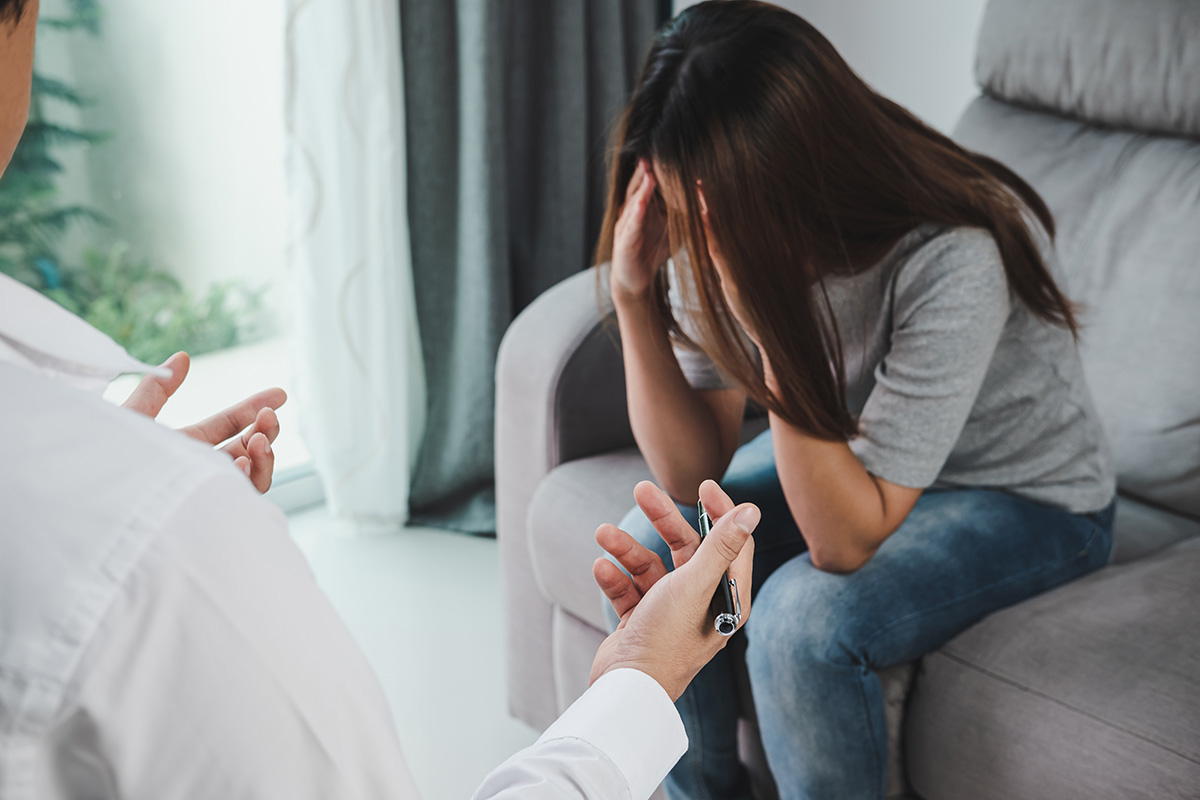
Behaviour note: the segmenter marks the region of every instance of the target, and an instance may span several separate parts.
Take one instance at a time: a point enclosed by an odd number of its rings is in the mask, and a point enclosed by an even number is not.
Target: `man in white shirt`
[[[283,516],[259,496],[270,484],[280,391],[270,389],[194,427],[172,432],[152,420],[187,373],[186,356],[176,356],[158,370],[134,361],[111,340],[40,295],[0,274],[0,597],[0,798],[414,798],[415,794],[379,683],[288,536]],[[677,569],[668,575],[660,561],[611,525],[597,530],[597,540],[625,569],[599,558],[593,574],[624,622],[596,654],[592,688],[534,744],[487,777],[476,798],[647,798],[688,745],[673,703],[699,669],[728,641],[713,631],[709,603],[726,568],[737,581],[747,614],[756,508],[733,505],[711,481],[701,492],[717,523],[703,545],[664,494],[645,483],[634,494],[672,547]],[[27,114],[37,0],[0,0],[0,174],[7,165]],[[116,373],[150,371],[122,410],[102,401],[98,392]]]

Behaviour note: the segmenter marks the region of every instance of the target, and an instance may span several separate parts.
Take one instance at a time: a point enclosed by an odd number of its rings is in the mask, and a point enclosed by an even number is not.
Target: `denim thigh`
[[[861,569],[847,575],[817,571],[807,554],[796,557],[774,572],[764,584],[748,624],[751,646],[799,637],[875,670],[922,656],[984,616],[1106,565],[1111,551],[1113,506],[1094,514],[1075,514],[1000,491],[977,489],[927,490],[904,522]]]

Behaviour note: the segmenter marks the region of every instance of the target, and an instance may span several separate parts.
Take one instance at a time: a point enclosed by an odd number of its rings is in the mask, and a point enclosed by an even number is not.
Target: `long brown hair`
[[[690,279],[678,283],[695,291],[697,343],[761,405],[814,436],[844,440],[857,433],[847,406],[841,339],[822,280],[828,275],[857,273],[875,264],[907,233],[923,223],[984,228],[995,239],[1011,291],[1039,318],[1077,331],[1072,305],[1055,285],[1023,216],[1028,208],[1052,237],[1054,221],[1041,197],[1012,171],[992,159],[965,150],[867,86],[814,27],[791,12],[759,1],[705,2],[685,10],[658,32],[630,100],[614,131],[608,203],[595,263],[612,260],[614,227],[638,159],[646,158],[680,190],[666,209],[672,253],[685,248]],[[712,236],[733,280],[742,309],[775,373],[779,393],[769,391],[750,348],[740,335],[710,259],[696,191],[702,185]],[[687,341],[666,300],[667,275],[660,271],[656,284],[659,306],[673,334]]]

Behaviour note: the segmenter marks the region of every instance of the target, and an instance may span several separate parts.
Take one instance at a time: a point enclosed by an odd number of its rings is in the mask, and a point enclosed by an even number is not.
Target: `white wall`
[[[283,271],[283,19],[282,0],[208,0],[202,3],[153,0],[104,0],[102,34],[94,39],[83,33],[62,34],[45,28],[39,34],[38,64],[44,73],[70,82],[95,101],[77,120],[93,129],[112,132],[112,140],[85,153],[68,154],[64,189],[115,219],[119,233],[131,244],[133,254],[146,256],[196,288],[216,280],[245,279],[253,284],[278,283]],[[42,17],[63,14],[66,0],[43,0]]]
[[[904,106],[941,131],[949,133],[968,102],[978,94],[973,78],[975,42],[986,0],[777,0],[777,4],[803,16],[828,38],[857,73],[876,90]],[[693,4],[685,0],[676,0],[676,11]]]

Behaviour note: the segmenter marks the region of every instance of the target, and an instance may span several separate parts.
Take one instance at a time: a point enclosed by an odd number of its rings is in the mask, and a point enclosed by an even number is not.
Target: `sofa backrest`
[[[1055,215],[1064,289],[1082,308],[1081,352],[1089,382],[1112,444],[1121,491],[1185,516],[1200,520],[1200,3],[1195,0],[992,0],[986,9],[979,38],[976,74],[984,93],[965,113],[954,136],[965,147],[994,157],[1016,171],[1041,193]]]

